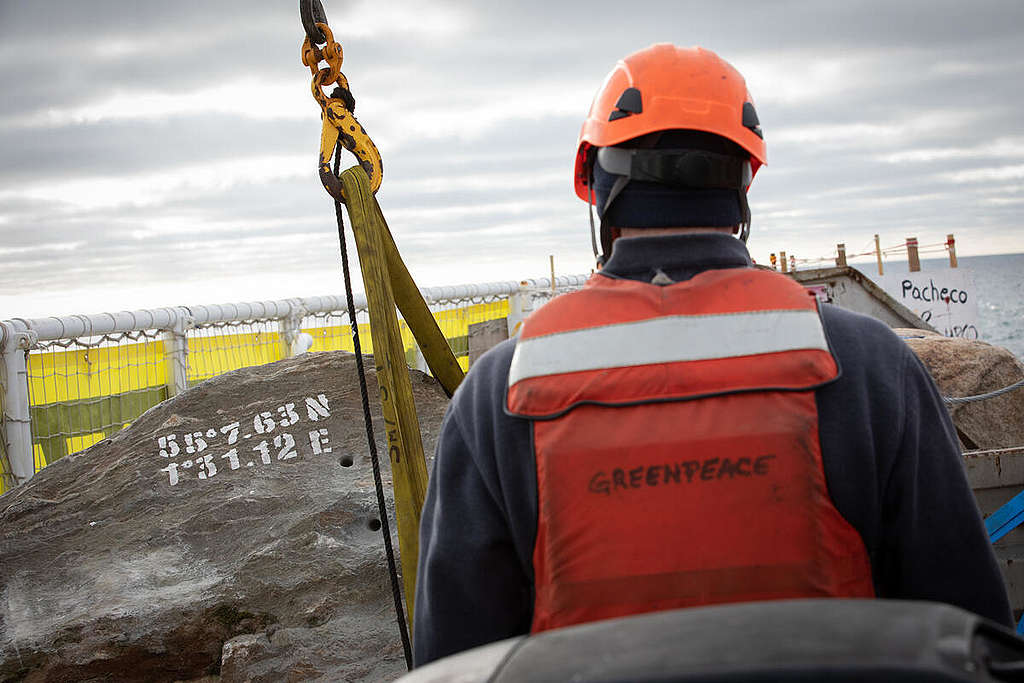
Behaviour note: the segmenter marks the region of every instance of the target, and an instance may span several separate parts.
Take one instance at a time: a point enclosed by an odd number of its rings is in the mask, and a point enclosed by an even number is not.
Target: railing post
[[[786,251],[779,251],[779,258],[781,266],[781,273],[789,273],[789,265],[787,260]]]
[[[844,243],[838,243],[837,246],[837,252],[836,265],[839,267],[846,267],[847,265],[846,247]]]
[[[27,360],[27,353],[37,342],[37,335],[32,330],[16,331],[9,323],[0,323],[2,327],[2,338],[0,344],[3,360],[3,389],[4,393],[3,410],[4,436],[12,474],[16,484],[21,484],[29,480],[35,473],[32,442],[29,402]]]
[[[877,266],[879,275],[884,275],[883,266],[882,255],[882,251],[880,245],[880,238],[878,234],[875,234],[874,237],[876,258],[877,260]]]
[[[423,352],[418,343],[414,345],[415,353],[414,369],[430,375],[430,370]]]
[[[956,252],[954,234],[948,234],[946,244],[949,255],[950,267],[953,268],[958,268],[958,262]]]
[[[169,397],[180,394],[188,388],[187,374],[188,364],[188,343],[186,331],[193,328],[193,319],[186,309],[176,307],[173,327],[162,331],[166,372],[166,384]]]
[[[518,334],[520,328],[522,323],[533,311],[534,307],[533,297],[528,287],[527,282],[524,281],[520,283],[519,290],[509,296],[508,334],[510,339]]]
[[[297,355],[297,348],[302,321],[307,312],[301,300],[297,299],[288,299],[289,314],[285,317],[278,320],[279,334],[283,348],[283,357],[288,358]]]

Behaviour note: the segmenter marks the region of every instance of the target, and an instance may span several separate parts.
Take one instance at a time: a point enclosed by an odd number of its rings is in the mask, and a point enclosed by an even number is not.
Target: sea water
[[[972,273],[977,294],[977,313],[979,340],[1007,348],[1020,359],[1024,360],[1024,253],[985,256],[963,257],[958,258],[958,266]],[[921,272],[934,272],[950,268],[948,258],[921,260]],[[858,269],[876,281],[879,277],[873,264],[855,264]],[[906,271],[907,266],[905,262],[886,262],[886,271]]]

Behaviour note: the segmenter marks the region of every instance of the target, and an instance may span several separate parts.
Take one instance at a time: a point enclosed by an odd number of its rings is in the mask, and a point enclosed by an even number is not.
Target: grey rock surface
[[[913,329],[895,329],[896,333],[900,335],[928,368],[943,396],[952,397],[975,396],[1006,387],[1024,378],[1024,364],[1006,349],[983,342],[957,338],[949,338],[936,333]],[[1024,388],[1000,396],[970,403],[947,406],[956,426],[964,450],[1006,448],[1024,445]]]
[[[335,352],[304,355],[269,365],[244,369],[215,378],[151,409],[128,428],[82,452],[54,463],[26,484],[0,497],[0,681],[186,680],[219,675],[222,681],[316,680],[375,681],[392,679],[406,671],[380,531],[354,356]],[[432,453],[447,399],[435,380],[421,373],[410,371],[426,453]],[[390,482],[372,358],[366,359],[376,438],[390,498]]]

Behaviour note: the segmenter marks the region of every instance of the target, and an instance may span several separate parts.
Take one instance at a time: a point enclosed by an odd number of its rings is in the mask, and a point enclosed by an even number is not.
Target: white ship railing
[[[351,348],[347,306],[342,296],[320,296],[267,301],[185,306],[106,313],[0,321],[0,411],[0,493],[26,480],[52,460],[82,449],[131,422],[152,405],[199,382],[240,367],[275,361],[301,352]],[[580,288],[587,275],[557,276],[554,289],[549,278],[430,287],[420,290],[465,367],[467,325],[491,319],[506,318],[512,331],[523,317],[555,293]],[[365,295],[354,297],[360,334],[367,321]],[[407,355],[411,365],[426,369],[411,336]]]

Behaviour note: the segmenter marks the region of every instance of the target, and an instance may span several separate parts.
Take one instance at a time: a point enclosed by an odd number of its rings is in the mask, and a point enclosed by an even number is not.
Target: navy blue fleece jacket
[[[822,315],[827,337],[842,370],[840,379],[816,391],[823,465],[834,506],[862,536],[870,557],[878,597],[929,600],[952,603],[1004,624],[1012,624],[1005,586],[964,473],[954,428],[930,375],[909,347],[880,321],[825,304]],[[530,631],[533,602],[533,552],[537,526],[537,486],[529,420],[508,416],[504,410],[509,368],[515,343],[511,339],[488,352],[473,367],[454,396],[444,419],[422,517],[414,631],[414,655],[417,666],[461,650]],[[600,276],[649,281],[660,271],[677,282],[708,269],[751,266],[743,243],[725,234],[620,238]]]

